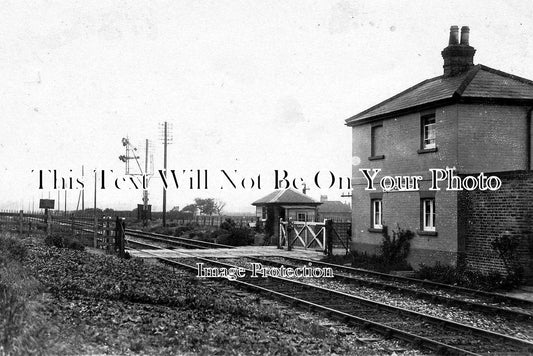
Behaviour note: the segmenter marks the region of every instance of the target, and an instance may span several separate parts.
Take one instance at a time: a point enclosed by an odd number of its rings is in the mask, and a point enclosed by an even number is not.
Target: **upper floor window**
[[[436,149],[436,125],[435,114],[423,115],[421,119],[422,131],[422,140],[421,149]]]
[[[383,159],[384,157],[383,153],[384,145],[384,141],[383,124],[374,124],[371,128],[371,146],[370,148],[371,154],[369,158],[371,160]]]
[[[267,207],[265,206],[263,206],[261,210],[263,211],[261,211],[262,215],[261,216],[262,220],[266,220],[267,218]]]

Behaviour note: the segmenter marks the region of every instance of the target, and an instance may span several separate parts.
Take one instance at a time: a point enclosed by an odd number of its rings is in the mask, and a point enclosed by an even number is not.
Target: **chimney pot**
[[[469,44],[469,32],[470,30],[468,26],[465,26],[461,27],[461,37],[460,44],[463,45],[468,46]]]
[[[459,45],[458,40],[458,27],[453,25],[450,29],[450,39],[449,44],[441,53],[444,60],[443,70],[444,68],[444,77],[454,76],[469,70],[474,66],[473,62],[473,58],[476,51],[474,48],[469,45],[469,27],[464,25],[461,29],[461,40]]]
[[[459,43],[459,37],[458,35],[459,31],[459,27],[457,26],[451,26],[450,28],[449,45],[458,45]]]

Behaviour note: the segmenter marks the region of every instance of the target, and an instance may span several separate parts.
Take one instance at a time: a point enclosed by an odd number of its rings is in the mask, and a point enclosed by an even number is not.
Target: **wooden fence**
[[[30,233],[35,230],[41,230],[45,231],[47,235],[58,234],[68,234],[78,239],[84,245],[102,249],[109,253],[116,253],[123,257],[124,253],[125,224],[124,219],[116,217],[95,216],[67,214],[59,213],[53,214],[51,213],[47,214],[36,212],[25,213],[22,211],[0,211],[0,230],[6,230],[21,233]]]

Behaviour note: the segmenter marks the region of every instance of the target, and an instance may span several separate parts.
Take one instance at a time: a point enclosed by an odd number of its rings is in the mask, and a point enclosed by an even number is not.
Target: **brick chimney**
[[[449,44],[441,53],[444,60],[444,77],[454,76],[468,70],[474,66],[473,62],[473,58],[476,51],[474,48],[469,45],[469,34],[470,30],[468,26],[463,26],[461,29],[460,42],[459,39],[459,30],[458,26],[451,26],[450,31]]]

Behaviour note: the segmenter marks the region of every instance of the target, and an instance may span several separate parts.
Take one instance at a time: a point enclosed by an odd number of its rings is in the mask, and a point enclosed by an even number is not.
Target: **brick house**
[[[473,63],[475,49],[469,45],[469,27],[461,27],[460,39],[458,26],[452,26],[448,46],[442,51],[444,73],[440,76],[426,80],[346,120],[346,125],[352,128],[353,178],[352,246],[354,250],[376,253],[381,242],[383,225],[395,230],[396,226],[416,232],[411,244],[409,261],[415,268],[419,263],[432,264],[438,262],[453,265],[462,257],[471,267],[486,271],[503,268],[502,261],[490,245],[493,238],[506,234],[517,236],[520,240],[518,260],[528,275],[532,276],[533,206],[532,141],[531,115],[533,104],[533,82],[483,65]],[[454,168],[457,176],[484,174],[498,176],[503,183],[499,190],[448,191],[444,186],[439,190],[430,190],[431,168]],[[418,189],[409,191],[384,191],[378,183],[375,190],[367,190],[367,180],[359,169],[382,169],[376,176],[376,183],[382,176],[422,176]]]

